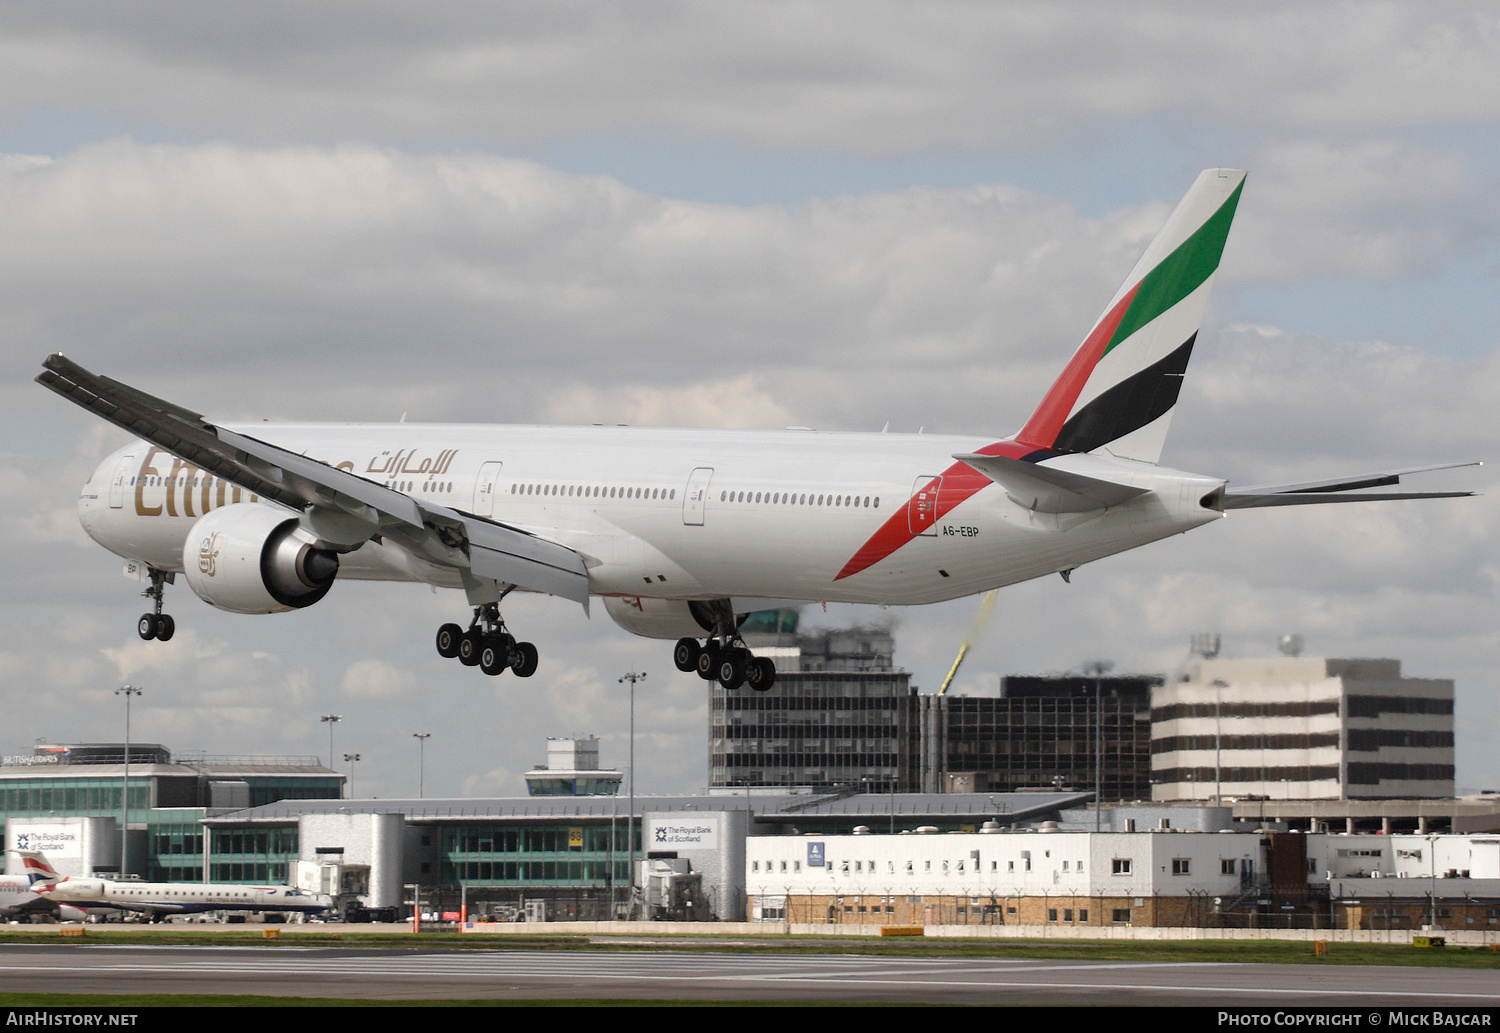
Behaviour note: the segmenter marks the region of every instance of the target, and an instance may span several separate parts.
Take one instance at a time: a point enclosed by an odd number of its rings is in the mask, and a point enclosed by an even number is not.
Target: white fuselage
[[[914,605],[952,599],[1063,570],[1201,525],[1222,515],[1199,504],[1224,481],[1092,454],[1058,459],[1149,490],[1126,503],[1089,512],[1053,514],[1029,511],[993,482],[952,458],[988,447],[993,439],[958,436],[467,425],[258,423],[228,427],[431,502],[525,529],[582,554],[593,595],[680,600],[720,598]],[[112,552],[162,570],[181,571],[188,530],[205,511],[252,498],[139,441],[101,463],[80,495],[80,518],[89,535]],[[461,585],[457,573],[371,542],[342,558],[339,577]],[[921,527],[907,503],[942,476],[935,516]]]
[[[137,883],[85,878],[74,879],[69,878],[52,885],[43,892],[51,900],[84,908],[108,908],[149,912],[192,913],[223,910],[300,912],[313,913],[327,910],[330,902],[326,897],[315,896],[287,886],[224,885],[180,883]]]

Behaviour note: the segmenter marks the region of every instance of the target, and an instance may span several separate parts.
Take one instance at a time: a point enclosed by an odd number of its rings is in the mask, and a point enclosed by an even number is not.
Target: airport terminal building
[[[191,751],[174,754],[161,744],[130,744],[128,770],[124,743],[36,745],[31,754],[0,758],[0,812],[6,820],[6,849],[41,847],[65,874],[119,874],[122,813],[128,829],[129,873],[153,881],[204,881],[205,864],[213,882],[285,881],[284,855],[296,847],[282,838],[240,833],[213,838],[202,823],[208,814],[269,804],[284,799],[318,800],[337,799],[343,794],[344,776],[322,765],[316,757],[212,756]]]

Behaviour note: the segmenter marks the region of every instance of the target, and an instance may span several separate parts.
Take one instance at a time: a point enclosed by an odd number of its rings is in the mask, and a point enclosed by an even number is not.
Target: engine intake
[[[300,530],[297,518],[267,505],[240,502],[211,512],[198,520],[184,543],[184,571],[189,585],[198,596],[216,608],[239,613],[264,614],[306,607],[320,600],[332,586],[340,567],[337,553],[316,547],[307,532]]]

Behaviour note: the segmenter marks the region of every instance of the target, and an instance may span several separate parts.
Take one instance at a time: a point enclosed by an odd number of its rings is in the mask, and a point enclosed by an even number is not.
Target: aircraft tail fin
[[[41,851],[17,850],[17,854],[22,858],[24,873],[28,878],[30,883],[34,886],[38,883],[56,883],[63,878],[53,867]]]
[[[1034,447],[1062,452],[1104,452],[1117,457],[1155,464],[1159,460],[1170,420],[1246,175],[1242,170],[1214,169],[1203,171],[1175,209],[1016,439]]]

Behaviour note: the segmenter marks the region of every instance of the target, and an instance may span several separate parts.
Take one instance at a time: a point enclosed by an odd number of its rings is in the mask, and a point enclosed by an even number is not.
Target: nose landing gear
[[[437,652],[444,658],[456,658],[466,666],[478,666],[486,675],[497,676],[511,669],[517,677],[526,678],[534,674],[538,665],[538,652],[531,642],[518,642],[507,630],[496,603],[487,603],[475,608],[474,617],[467,631],[454,622],[441,625],[436,637]]]
[[[164,587],[175,580],[175,574],[148,567],[151,585],[141,594],[153,601],[153,612],[142,614],[138,622],[138,634],[144,640],[169,641],[175,633],[175,621],[171,616],[162,612]]]

